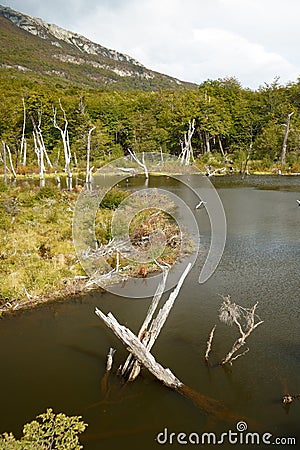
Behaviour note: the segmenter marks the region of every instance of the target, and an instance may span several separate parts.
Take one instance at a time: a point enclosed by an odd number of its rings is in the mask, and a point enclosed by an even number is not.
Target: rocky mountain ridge
[[[2,42],[0,53],[2,61],[1,68],[26,72],[32,72],[47,76],[51,75],[69,81],[94,87],[110,87],[126,89],[156,90],[160,88],[169,88],[188,87],[193,85],[146,68],[132,57],[93,42],[82,35],[64,29],[54,24],[49,24],[42,20],[0,5],[0,38]],[[28,58],[23,58],[25,53]]]

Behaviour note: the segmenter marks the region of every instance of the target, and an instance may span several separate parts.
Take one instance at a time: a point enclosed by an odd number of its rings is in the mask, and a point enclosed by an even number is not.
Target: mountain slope
[[[42,77],[43,79],[64,84],[82,85],[94,88],[156,90],[160,88],[169,88],[188,87],[193,85],[148,69],[131,57],[97,44],[78,34],[71,32],[52,24],[47,23],[40,19],[29,16],[0,5],[0,70],[6,76],[17,76],[18,72],[30,78]]]

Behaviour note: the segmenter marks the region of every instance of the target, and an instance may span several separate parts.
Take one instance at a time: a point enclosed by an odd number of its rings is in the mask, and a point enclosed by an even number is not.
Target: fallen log
[[[176,287],[170,295],[164,306],[159,311],[156,318],[152,320],[151,325],[150,323],[156,308],[163,293],[168,273],[167,269],[164,270],[162,280],[158,287],[151,304],[144,322],[142,326],[138,337],[143,344],[150,352],[163,327],[179,293],[183,283],[191,268],[191,263],[189,263],[182,274]],[[128,364],[122,372],[122,376],[127,375],[128,381],[132,381],[137,378],[140,372],[140,364],[131,358],[130,373],[128,370]],[[127,360],[125,364],[126,366]]]
[[[172,372],[169,368],[165,368],[159,363],[156,360],[150,352],[140,341],[136,335],[128,328],[120,324],[112,314],[105,315],[99,308],[96,308],[95,312],[114,333],[126,347],[129,352],[143,365],[160,381],[166,386],[174,390],[193,402],[196,406],[200,408],[206,413],[220,420],[231,423],[242,419],[247,420],[246,419],[236,415],[232,412],[219,401],[201,394],[195,391],[191,388],[183,384]],[[248,424],[252,422],[247,419]]]
[[[156,309],[163,294],[166,283],[169,270],[167,269],[163,269],[162,279],[158,286],[154,296],[147,312],[146,317],[139,331],[138,335],[138,339],[145,344],[144,340],[146,339],[147,329],[152,319]],[[140,371],[140,367],[139,364],[133,356],[134,355],[130,354],[121,369],[121,375],[126,378],[132,382],[138,375]]]

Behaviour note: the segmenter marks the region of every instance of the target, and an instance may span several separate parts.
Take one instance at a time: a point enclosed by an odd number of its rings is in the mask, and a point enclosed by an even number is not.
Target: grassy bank
[[[78,194],[74,192],[61,191],[53,187],[38,188],[8,187],[2,183],[0,187],[1,191],[0,212],[0,224],[1,228],[0,243],[0,305],[3,309],[16,309],[26,305],[31,305],[58,296],[74,294],[82,289],[82,280],[76,277],[83,275],[81,267],[76,261],[76,257],[72,242],[72,219],[73,211]]]
[[[0,182],[0,314],[6,313],[54,299],[71,296],[85,291],[87,278],[77,258],[73,244],[72,231],[73,213],[79,194],[76,190],[71,192],[59,189],[53,186],[47,186],[42,188],[23,186],[18,187],[8,186]],[[157,210],[143,211],[132,222],[130,228],[130,236],[133,245],[140,249],[142,244],[147,251],[146,241],[153,231],[162,228],[166,230],[167,245],[164,253],[162,262],[173,264],[179,254],[181,243],[180,233],[172,219],[163,213],[157,213]],[[127,195],[126,191],[114,188],[103,200],[96,216],[95,234],[99,244],[107,244],[111,237],[111,229],[110,225],[113,211]],[[158,269],[153,263],[146,266],[139,264],[129,266],[126,259],[121,258],[116,263],[116,254],[112,254],[109,262],[113,268],[117,263],[121,272],[124,266],[124,275],[145,276],[151,272]],[[97,288],[96,284],[91,288]]]

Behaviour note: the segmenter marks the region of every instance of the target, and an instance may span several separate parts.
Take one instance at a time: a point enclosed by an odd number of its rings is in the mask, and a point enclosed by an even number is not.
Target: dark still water
[[[225,178],[215,180],[226,213],[228,229],[226,245],[222,260],[214,274],[204,285],[199,285],[200,259],[196,262],[186,281],[153,351],[157,360],[174,372],[178,378],[193,389],[222,403],[241,420],[248,422],[248,431],[271,434],[270,443],[279,437],[295,437],[297,441],[295,448],[300,448],[300,401],[295,401],[289,409],[282,407],[281,398],[285,393],[300,394],[300,324],[299,301],[300,257],[300,209],[295,201],[300,198],[299,179],[293,177],[249,178],[242,186],[237,179]],[[101,388],[108,348],[112,346],[117,348],[114,369],[125,360],[127,353],[125,349],[94,313],[96,305],[106,312],[112,311],[119,321],[136,332],[144,318],[150,299],[129,299],[107,293],[103,294],[94,293],[82,299],[75,299],[46,306],[0,321],[1,396],[0,411],[0,432],[11,431],[19,435],[23,425],[50,406],[57,412],[82,415],[89,426],[81,439],[86,450],[139,449],[149,450],[164,447],[156,442],[155,437],[167,427],[169,433],[214,432],[219,436],[231,429],[236,431],[236,421],[216,419],[173,391],[163,386],[147,370],[131,385],[123,385],[115,375],[111,374],[109,395],[104,395]],[[235,302],[247,308],[259,301],[257,313],[264,322],[250,337],[248,343],[250,351],[231,366],[207,368],[203,359],[208,335],[213,325],[218,324],[210,362],[219,362],[237,337],[237,329],[227,327],[218,321],[218,311],[222,296],[229,294]],[[159,187],[166,186],[195,205],[195,199],[187,193],[187,188],[170,179],[155,178],[149,182]],[[208,248],[209,228],[205,210],[196,210],[201,233],[202,249]],[[145,278],[136,289],[142,289],[148,284]],[[175,443],[168,448],[181,449],[183,444]]]

